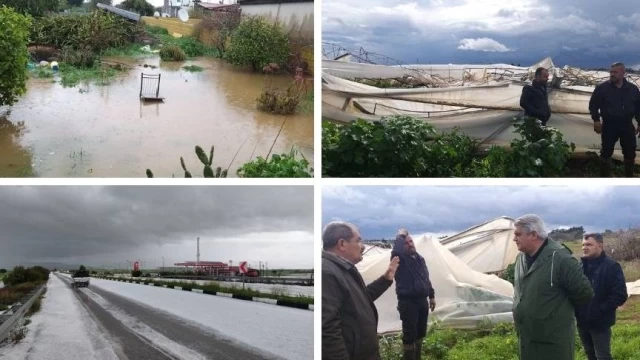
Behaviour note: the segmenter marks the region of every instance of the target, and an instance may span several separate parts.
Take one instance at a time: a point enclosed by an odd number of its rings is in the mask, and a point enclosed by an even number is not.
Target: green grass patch
[[[187,65],[189,66],[184,66],[183,69],[189,72],[201,72],[205,69],[201,67],[196,65]]]
[[[53,78],[54,74],[53,72],[50,68],[46,67],[37,67],[37,68],[31,71],[32,76],[36,78]]]
[[[518,340],[513,325],[504,323],[491,327],[482,327],[478,330],[455,330],[442,328],[436,324],[431,325],[422,348],[422,359],[429,360],[464,360],[468,359],[485,360],[518,360]],[[640,355],[637,351],[640,346],[640,296],[631,296],[623,307],[619,308],[617,314],[617,322],[612,329],[612,356],[616,359],[640,360]],[[383,360],[402,360],[402,345],[401,334],[384,336],[380,338],[380,347]],[[582,346],[576,331],[576,360],[587,360]]]
[[[156,56],[157,54],[147,52],[141,49],[146,45],[140,44],[130,44],[124,47],[107,49],[101,53],[102,56],[117,57],[131,57],[152,56]]]
[[[146,32],[151,35],[167,35],[168,37],[169,33],[168,30],[162,27],[157,26],[153,26],[147,25],[145,28]]]
[[[311,114],[312,116],[314,109],[314,92],[312,91],[302,96],[297,108],[297,112],[304,114]]]
[[[197,289],[215,292],[221,292],[238,295],[253,297],[257,297],[288,301],[301,304],[314,304],[314,298],[300,295],[294,296],[282,293],[282,289],[276,288],[274,289],[275,291],[271,293],[267,293],[254,290],[248,288],[242,289],[242,283],[236,284],[233,286],[222,286],[217,283],[210,283],[206,285],[202,285],[195,283],[179,281],[154,281],[154,285],[159,286],[166,285],[169,287],[178,287],[192,289]],[[115,280],[116,278],[107,277],[111,280]]]
[[[61,79],[61,84],[65,87],[72,87],[82,82],[90,82],[102,86],[110,85],[117,76],[119,71],[113,68],[109,67],[94,66],[89,68],[80,68],[71,66],[63,63],[60,67]]]

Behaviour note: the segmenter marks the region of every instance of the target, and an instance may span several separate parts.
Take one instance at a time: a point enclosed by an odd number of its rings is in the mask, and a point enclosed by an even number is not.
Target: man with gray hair
[[[578,331],[588,360],[612,360],[610,348],[611,338],[611,328],[615,323],[616,309],[625,303],[628,297],[625,278],[620,264],[605,254],[604,247],[604,239],[600,233],[585,234],[582,244],[583,255],[582,260],[584,274],[592,284],[595,295],[591,302],[577,308],[575,312],[577,321]]]
[[[575,308],[587,303],[593,298],[594,293],[588,280],[583,273],[579,262],[567,248],[548,238],[542,219],[538,215],[529,214],[518,218],[515,223],[514,240],[520,252],[516,257],[514,279],[514,301],[513,314],[515,326],[518,335],[520,360],[538,360],[542,359],[573,360],[575,351],[575,321],[574,314]]]
[[[322,360],[380,360],[377,331],[378,321],[378,313],[374,303],[392,284],[399,261],[397,257],[392,259],[386,272],[378,279],[367,286],[355,265],[363,259],[364,246],[359,231],[355,225],[343,222],[332,222],[325,226],[322,237],[323,242],[322,263]]]
[[[592,94],[589,104],[589,109],[594,125],[594,131],[601,136],[601,177],[609,177],[611,172],[611,158],[613,154],[615,145],[619,139],[624,159],[626,177],[633,177],[637,145],[636,134],[640,134],[640,91],[636,85],[629,82],[625,79],[625,67],[623,63],[616,63],[611,66],[610,73],[610,80],[597,86]],[[634,127],[633,120],[635,116],[639,128]]]

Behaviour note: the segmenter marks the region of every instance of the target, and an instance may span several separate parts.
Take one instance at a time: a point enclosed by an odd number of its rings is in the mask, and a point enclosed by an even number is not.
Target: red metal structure
[[[187,268],[192,268],[194,272],[199,273],[203,273],[211,275],[222,276],[241,276],[242,274],[238,266],[230,266],[227,264],[222,262],[218,262],[202,261],[198,262],[192,261],[186,261],[188,262],[176,263],[173,265],[177,266],[182,266]],[[251,277],[259,277],[261,273],[257,270],[250,267],[246,276]]]

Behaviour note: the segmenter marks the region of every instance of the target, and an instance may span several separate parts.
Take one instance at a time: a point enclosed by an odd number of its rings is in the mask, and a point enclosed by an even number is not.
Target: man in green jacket
[[[536,215],[525,215],[515,220],[515,241],[520,253],[516,256],[514,283],[514,303],[513,314],[516,330],[518,334],[520,360],[573,360],[575,355],[575,308],[588,303],[594,295],[593,289],[582,271],[580,263],[567,248],[548,238],[542,219]]]

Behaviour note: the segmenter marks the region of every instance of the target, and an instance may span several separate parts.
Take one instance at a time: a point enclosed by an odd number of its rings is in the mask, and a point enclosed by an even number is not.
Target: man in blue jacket
[[[433,311],[436,305],[434,290],[430,281],[425,259],[417,253],[413,240],[405,229],[401,229],[397,235],[391,256],[393,258],[397,256],[400,260],[398,267],[395,274],[396,290],[398,301],[398,309],[402,323],[404,360],[421,360],[421,348],[423,340],[426,335],[429,310]]]
[[[620,264],[605,254],[603,247],[603,239],[602,234],[586,234],[582,243],[583,254],[582,261],[584,274],[591,282],[595,295],[589,304],[576,308],[576,315],[579,334],[585,350],[588,360],[611,360],[610,346],[611,340],[611,328],[615,323],[616,309],[625,303],[628,297],[625,279]]]
[[[525,85],[523,88],[520,100],[520,105],[524,110],[524,117],[533,117],[541,121],[542,125],[546,126],[547,123],[551,116],[551,110],[549,105],[547,84],[549,77],[549,73],[547,69],[541,67],[536,69],[533,81],[531,85]]]
[[[640,91],[637,86],[625,79],[625,65],[621,63],[614,63],[610,69],[610,80],[598,85],[594,90],[589,103],[589,109],[594,125],[594,131],[601,136],[601,177],[609,177],[611,172],[611,158],[613,154],[615,145],[619,139],[624,159],[626,177],[633,177],[637,147],[636,134],[640,134]],[[638,128],[634,127],[633,120],[634,116],[638,124]]]

